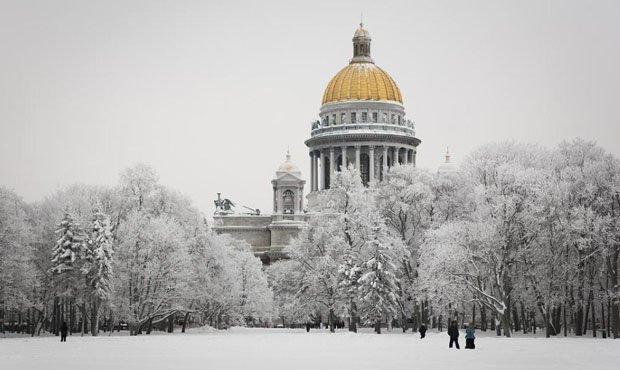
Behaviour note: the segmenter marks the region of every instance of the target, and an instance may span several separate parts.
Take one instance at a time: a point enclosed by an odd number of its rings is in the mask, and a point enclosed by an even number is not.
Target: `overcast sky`
[[[189,196],[200,210],[211,215],[217,191],[241,204],[271,212],[271,181],[289,146],[293,159],[308,180],[309,158],[304,142],[310,135],[310,122],[317,119],[323,91],[331,77],[349,62],[352,52],[351,39],[363,12],[364,22],[372,37],[372,55],[376,63],[391,74],[401,89],[408,117],[416,122],[416,135],[423,141],[418,150],[418,166],[436,170],[448,145],[456,162],[477,146],[492,141],[512,140],[553,146],[563,140],[578,137],[594,140],[616,155],[620,155],[620,1],[281,1],[14,1],[0,0],[0,185],[14,189],[28,201],[39,200],[70,183],[115,184],[120,171],[140,161],[149,164],[160,174],[161,182]]]

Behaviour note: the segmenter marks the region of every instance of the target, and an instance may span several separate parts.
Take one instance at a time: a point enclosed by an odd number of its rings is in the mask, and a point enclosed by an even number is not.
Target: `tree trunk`
[[[595,307],[594,300],[592,300],[591,303],[592,321],[591,319],[592,325],[593,338],[597,336],[597,332],[595,314]]]
[[[113,310],[110,309],[110,314],[108,328],[109,328],[109,332],[108,336],[111,336],[114,330],[115,323],[114,314]]]
[[[471,321],[474,325],[475,328],[476,316],[476,305],[474,302],[472,305],[472,319]]]
[[[377,334],[381,334],[381,320],[380,318],[376,318],[375,321],[375,331]]]
[[[185,333],[186,328],[187,324],[188,321],[190,316],[190,312],[188,310],[185,315],[182,327],[182,333]]]
[[[58,304],[59,298],[55,297],[53,301],[53,309],[52,326],[52,330],[55,335],[55,336],[59,336],[59,328],[60,326],[58,322],[59,322],[59,317],[58,319],[59,313],[59,309]]]
[[[592,295],[592,291],[590,290],[586,304],[585,314],[583,317],[582,326],[583,324],[582,332],[583,336],[587,334],[588,322],[590,306]]]
[[[521,327],[519,318],[517,310],[517,304],[513,305],[513,310],[512,315],[514,326],[514,331],[516,332],[521,330]]]
[[[96,336],[98,335],[99,327],[99,307],[100,305],[97,298],[93,298],[92,310],[91,315],[91,334],[92,336]]]
[[[614,340],[620,337],[620,286],[618,268],[618,261],[620,257],[620,245],[616,243],[613,247],[613,252],[607,257],[607,269],[609,272],[608,297],[613,297],[610,301],[610,309],[608,309],[608,321],[610,317],[610,325],[607,326],[611,328]]]
[[[81,317],[82,323],[81,332],[81,336],[83,336],[86,332],[87,323],[86,322],[86,304],[83,302],[81,306]]]
[[[583,285],[582,279],[583,279],[582,273],[579,273],[579,279],[580,281],[578,289],[577,300],[578,301],[576,307],[577,307],[575,315],[575,336],[582,336],[583,332],[584,322],[584,317],[583,306],[584,302]],[[582,263],[580,263],[578,269],[582,269]]]
[[[563,325],[564,335],[566,338],[568,330],[567,319],[566,304],[563,304]]]
[[[330,332],[333,333],[335,332],[334,313],[334,312],[333,308],[330,308],[329,312],[328,323]]]
[[[606,328],[605,313],[605,306],[603,302],[603,298],[601,296],[601,329],[603,330],[603,334],[607,334],[606,333],[607,327]],[[605,338],[606,335],[604,335]]]
[[[357,333],[357,306],[356,302],[352,299],[350,301],[350,310],[351,310],[350,314],[350,318],[349,331]]]
[[[169,333],[173,333],[174,329],[174,314],[173,314],[168,318],[168,322],[167,331]]]
[[[487,319],[486,310],[484,306],[481,306],[480,310],[481,320],[481,330],[484,332],[488,331],[487,330]]]
[[[527,334],[527,329],[528,327],[527,322],[527,318],[525,314],[525,311],[523,303],[521,301],[520,305],[521,315],[521,321],[523,332],[523,334]]]

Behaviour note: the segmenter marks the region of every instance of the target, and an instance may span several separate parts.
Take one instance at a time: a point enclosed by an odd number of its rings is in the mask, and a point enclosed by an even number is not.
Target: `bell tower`
[[[274,221],[295,221],[304,220],[303,193],[305,182],[301,177],[301,171],[291,161],[291,157],[289,152],[287,152],[286,159],[284,163],[280,166],[276,172],[276,177],[272,180],[273,190],[273,215]]]

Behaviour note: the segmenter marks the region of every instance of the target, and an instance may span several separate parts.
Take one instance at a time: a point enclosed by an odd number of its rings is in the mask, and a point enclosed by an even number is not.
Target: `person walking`
[[[448,329],[448,334],[450,337],[449,348],[452,348],[454,343],[456,347],[456,349],[460,349],[460,347],[458,341],[459,334],[458,325],[457,321],[452,321]]]
[[[475,340],[475,323],[471,322],[466,329],[466,333],[465,337],[466,341],[466,349],[475,349],[474,338]]]
[[[67,322],[63,322],[60,329],[61,335],[61,342],[66,342],[66,339],[68,331],[68,327],[66,323]]]
[[[421,324],[419,330],[418,330],[420,334],[420,339],[423,339],[427,330],[427,328],[425,324]]]
[[[310,324],[308,321],[306,324],[306,332],[309,332],[310,330]]]

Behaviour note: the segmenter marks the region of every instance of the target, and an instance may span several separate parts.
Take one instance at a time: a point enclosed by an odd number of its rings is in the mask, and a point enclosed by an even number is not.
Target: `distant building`
[[[353,38],[353,59],[333,77],[325,89],[319,114],[320,120],[312,122],[310,138],[304,142],[310,150],[310,192],[308,196],[308,208],[312,210],[321,191],[330,188],[336,171],[340,171],[341,167],[353,166],[360,171],[363,184],[382,179],[385,172],[395,164],[415,165],[418,145],[422,142],[415,136],[414,123],[406,118],[401,92],[396,83],[384,70],[375,65],[370,53],[371,38],[369,33],[361,23]],[[264,263],[283,257],[282,250],[301,229],[309,216],[304,212],[303,197],[304,181],[298,168],[292,164],[287,153],[287,159],[279,168],[273,181],[274,199],[272,215],[240,214],[225,212],[216,212],[213,229],[218,233],[230,235],[234,238],[247,241]]]
[[[440,173],[448,173],[457,172],[458,168],[455,164],[451,162],[449,150],[447,149],[446,148],[445,161],[445,162],[440,165],[437,172]]]

